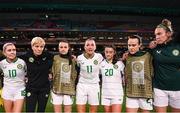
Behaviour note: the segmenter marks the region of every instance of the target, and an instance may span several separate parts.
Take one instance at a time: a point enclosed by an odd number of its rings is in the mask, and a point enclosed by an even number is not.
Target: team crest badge
[[[31,93],[29,92],[27,92],[27,97],[30,97],[31,95]]]
[[[115,68],[113,69],[118,69],[118,65],[115,64],[113,67]]]
[[[17,67],[18,69],[22,69],[23,68],[22,64],[18,64]]]
[[[178,56],[180,52],[178,51],[180,50],[174,49],[172,52],[172,53],[174,56]]]
[[[142,71],[143,67],[143,64],[139,62],[137,62],[133,64],[133,70],[137,72],[138,72]]]
[[[62,67],[63,72],[67,72],[66,73],[70,71],[70,66],[67,64],[63,64]]]
[[[98,61],[96,60],[94,60],[94,64],[97,65],[98,63]]]
[[[29,60],[29,62],[33,63],[34,62],[34,58],[32,57],[30,57]]]

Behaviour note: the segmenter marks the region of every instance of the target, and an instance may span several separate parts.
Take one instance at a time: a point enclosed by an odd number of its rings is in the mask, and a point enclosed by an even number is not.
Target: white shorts
[[[88,84],[78,83],[76,93],[76,104],[80,104],[82,105],[87,103],[87,100],[89,104],[92,105],[99,105],[100,95],[100,89],[99,84]]]
[[[175,108],[178,108],[179,110],[180,106],[180,91],[173,91],[163,90],[155,88],[154,89],[154,106],[160,107],[164,107],[168,106],[168,103],[171,107]]]
[[[122,96],[111,98],[107,98],[102,96],[101,103],[103,105],[110,106],[114,104],[122,104],[123,102],[123,94]]]
[[[2,90],[2,98],[6,100],[16,101],[18,99],[24,99],[26,94],[24,85],[23,87],[12,87],[14,88],[10,87],[4,86]]]
[[[55,105],[62,105],[60,104],[68,105],[72,105],[73,103],[73,97],[69,95],[59,95],[55,94],[52,92],[51,91],[51,95],[52,99],[51,97],[51,103]]]
[[[130,98],[126,97],[126,107],[129,108],[140,108],[144,110],[153,110],[152,99],[137,98]]]

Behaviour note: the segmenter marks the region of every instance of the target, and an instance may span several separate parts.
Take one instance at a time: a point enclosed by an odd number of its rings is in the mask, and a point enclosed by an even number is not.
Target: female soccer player
[[[122,61],[117,61],[116,53],[116,49],[114,45],[110,45],[106,46],[104,51],[106,60],[105,58],[101,63],[100,67],[100,71],[102,75],[102,94],[101,101],[102,105],[104,105],[105,112],[109,113],[110,112],[121,112],[121,108],[123,101],[123,97],[124,93],[123,92],[122,81],[124,70],[124,65]]]
[[[77,77],[76,64],[75,60],[72,57],[70,49],[70,45],[69,45],[68,41],[64,40],[59,42],[59,54],[54,56],[54,59],[52,69],[53,80],[52,93],[51,92],[52,98],[52,102],[54,106],[54,111],[58,113],[62,112],[61,108],[62,106],[60,105],[64,104],[64,112],[68,112],[69,113],[72,111],[71,106],[73,103],[74,97],[72,96],[75,96],[75,82]]]
[[[14,44],[12,43],[7,43],[3,45],[3,52],[6,58],[0,62],[0,68],[2,69],[4,77],[4,84],[2,92],[2,96],[4,103],[4,107],[6,112],[20,112],[22,111],[25,94],[25,80],[26,70],[26,66],[25,62],[21,59],[16,57],[16,48]]]
[[[153,49],[154,65],[155,72],[154,81],[154,104],[156,112],[166,112],[167,110],[167,106],[170,105],[171,107],[172,112],[180,112],[180,83],[179,85],[180,77],[180,44],[176,42],[175,41],[172,36],[173,35],[173,31],[170,20],[164,19],[156,28],[154,32],[156,37],[155,42],[157,44],[156,48]]]
[[[80,68],[80,72],[79,79],[77,86],[76,97],[77,111],[80,112],[86,112],[86,101],[87,103],[87,100],[90,105],[90,112],[97,112],[97,107],[99,104],[99,93],[100,89],[99,84],[99,75],[100,63],[103,59],[102,55],[98,53],[95,53],[96,46],[95,41],[91,38],[90,38],[85,41],[85,47],[84,45],[85,52],[77,57],[77,62]]]
[[[133,35],[128,37],[128,48],[129,54],[126,60],[125,72],[126,84],[126,112],[137,112],[139,108],[140,108],[142,112],[148,112],[153,109],[152,103],[153,93],[152,83],[153,73],[152,57],[150,53],[145,51],[140,50],[140,48],[142,44],[141,37],[140,37],[137,35]]]

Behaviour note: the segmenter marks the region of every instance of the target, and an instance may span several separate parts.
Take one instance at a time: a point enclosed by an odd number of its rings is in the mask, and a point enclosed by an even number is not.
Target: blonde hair
[[[7,46],[14,45],[12,46],[16,46],[12,43],[10,42],[6,43],[3,45],[3,52],[6,50]]]
[[[171,21],[170,21],[167,19],[163,19],[161,23],[162,24],[157,25],[156,29],[157,28],[163,28],[163,29],[172,33],[173,33],[172,24],[171,26]]]
[[[45,45],[45,42],[43,38],[39,37],[34,37],[31,41],[31,46],[35,45],[36,44],[41,44]]]

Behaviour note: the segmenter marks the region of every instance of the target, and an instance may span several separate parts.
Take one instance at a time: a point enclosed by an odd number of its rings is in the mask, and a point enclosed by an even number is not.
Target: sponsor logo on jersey
[[[161,50],[159,50],[155,51],[159,54],[161,53]]]
[[[114,69],[118,69],[118,65],[116,64],[112,67],[114,67]]]
[[[174,49],[172,52],[172,53],[174,56],[178,56],[180,52],[178,51],[180,50]]]
[[[46,59],[46,57],[42,58],[43,61],[47,60]]]
[[[34,58],[32,57],[30,57],[29,60],[29,62],[33,63],[34,62]]]
[[[98,63],[98,61],[96,60],[94,60],[94,64],[97,65]]]

